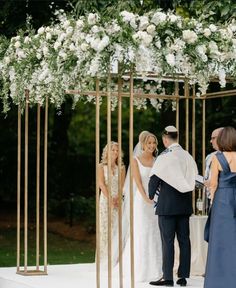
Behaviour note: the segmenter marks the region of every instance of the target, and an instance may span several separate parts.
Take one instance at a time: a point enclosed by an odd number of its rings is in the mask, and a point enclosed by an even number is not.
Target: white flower
[[[166,21],[167,15],[165,13],[161,12],[156,12],[153,16],[151,20],[152,23],[156,25],[157,25]]]
[[[61,42],[56,41],[54,44],[54,49],[56,50],[61,46]]]
[[[4,56],[4,62],[7,64],[11,63],[10,62],[10,57],[6,56],[5,58]]]
[[[21,45],[22,44],[18,41],[16,41],[14,45],[15,48],[19,48]]]
[[[175,22],[179,19],[178,18],[176,15],[172,14],[170,15],[169,16],[170,22],[174,23]]]
[[[42,57],[41,53],[37,52],[36,55],[36,57],[39,61]]]
[[[87,43],[82,43],[80,47],[83,52],[84,50],[84,52],[88,50],[89,46]]]
[[[216,32],[217,31],[217,27],[213,24],[210,24],[209,28],[211,31],[212,32]]]
[[[203,31],[203,33],[205,37],[209,37],[211,34],[211,30],[209,28],[205,28]]]
[[[148,26],[147,29],[146,29],[149,34],[153,35],[154,34],[156,29],[155,25],[152,24]]]
[[[89,25],[93,25],[96,24],[99,19],[99,16],[97,14],[93,13],[89,13],[88,18],[88,23]]]
[[[66,30],[66,34],[69,35],[71,35],[73,32],[73,27],[72,26],[68,26]]]
[[[92,32],[96,34],[97,33],[101,31],[99,27],[96,25],[94,25],[91,29]]]
[[[76,49],[75,45],[73,44],[75,43],[71,43],[69,47],[70,52],[71,51],[75,51]]]
[[[26,36],[24,40],[25,45],[26,44],[30,42],[31,40],[29,36]]]
[[[65,60],[67,56],[67,55],[64,50],[60,50],[58,55],[62,58],[64,59],[62,60]]]
[[[222,68],[220,68],[219,72],[218,76],[219,74],[219,80],[221,81],[219,81],[221,88],[224,88],[226,85],[226,74],[224,69]]]
[[[175,55],[173,54],[167,54],[165,57],[168,64],[173,67],[174,65],[175,67]]]
[[[46,34],[46,40],[51,40],[52,36],[52,34],[48,32]]]
[[[64,21],[63,26],[64,28],[68,28],[70,26],[70,22],[71,21],[68,20]]]
[[[155,46],[159,49],[161,48],[161,42],[162,41],[158,40],[155,42]]]
[[[40,27],[37,32],[40,36],[42,34],[45,32],[45,28],[44,27]]]
[[[47,46],[44,46],[42,50],[45,57],[46,55],[47,57],[49,50]]]
[[[185,40],[187,43],[192,44],[198,39],[198,38],[197,34],[194,31],[190,30],[185,30],[182,32],[183,40]]]
[[[84,22],[82,20],[78,19],[76,22],[76,27],[80,29],[81,28],[84,26]]]
[[[141,31],[146,29],[149,24],[149,20],[147,16],[140,16],[139,18],[140,22],[139,26],[139,30],[141,30]]]
[[[124,18],[122,19],[126,22],[130,22],[130,21],[135,19],[135,15],[132,13],[125,11],[123,11],[119,14]]]

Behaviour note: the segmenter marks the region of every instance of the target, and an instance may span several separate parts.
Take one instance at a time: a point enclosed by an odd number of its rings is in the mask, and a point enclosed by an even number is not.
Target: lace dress
[[[106,198],[102,192],[101,191],[100,198],[100,263],[106,265],[108,260],[108,201],[107,196]],[[116,208],[112,208],[111,216],[112,238],[112,262],[114,266],[117,262],[117,260],[118,254],[115,247],[117,247],[118,231],[118,209]],[[114,171],[114,174],[111,174],[111,196],[113,197],[118,196],[118,167],[116,167]],[[108,184],[108,168],[107,166],[103,166],[104,171],[105,183],[107,186]]]

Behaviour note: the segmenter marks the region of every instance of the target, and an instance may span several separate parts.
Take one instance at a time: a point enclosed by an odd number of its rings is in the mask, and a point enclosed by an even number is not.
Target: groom
[[[149,198],[153,199],[155,194],[159,194],[156,206],[156,215],[158,215],[159,224],[162,242],[163,262],[163,278],[157,281],[150,282],[151,285],[162,286],[173,286],[174,246],[174,240],[176,235],[180,248],[180,254],[177,285],[186,286],[187,282],[185,278],[189,278],[190,271],[191,251],[189,232],[189,218],[192,213],[192,192],[195,186],[195,180],[197,173],[197,167],[195,162],[191,155],[180,146],[177,141],[178,137],[178,130],[173,126],[169,126],[165,128],[162,136],[163,144],[167,148],[157,159],[150,173],[149,190]]]

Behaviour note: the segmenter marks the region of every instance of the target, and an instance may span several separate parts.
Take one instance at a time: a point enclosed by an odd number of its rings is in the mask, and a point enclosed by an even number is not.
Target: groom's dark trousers
[[[173,280],[174,254],[174,241],[176,236],[179,244],[180,252],[179,259],[178,278],[188,278],[190,273],[191,252],[191,248],[189,234],[189,218],[192,213],[192,192],[182,193],[180,192],[159,178],[155,175],[150,177],[149,186],[149,198],[153,199],[158,189],[159,191],[159,195],[156,207],[156,214],[159,218],[159,225],[162,243],[163,261],[163,278],[166,280]]]
[[[178,274],[179,278],[189,278],[190,269],[191,249],[189,237],[189,216],[176,215],[170,216],[161,216],[160,214],[159,219],[159,225],[161,236],[162,242],[163,264],[163,276],[165,280],[173,280],[174,255],[174,241],[176,235],[179,244],[180,252]]]

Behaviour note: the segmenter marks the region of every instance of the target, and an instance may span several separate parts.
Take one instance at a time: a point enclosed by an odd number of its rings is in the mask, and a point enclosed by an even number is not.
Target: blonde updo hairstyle
[[[101,160],[101,164],[106,165],[108,165],[108,144],[106,144],[106,145],[103,149]],[[117,146],[118,148],[118,143],[114,141],[112,141],[111,140],[110,145],[112,151],[113,146]],[[121,162],[122,166],[124,165],[123,162],[123,151],[121,151]],[[118,157],[116,160],[116,165],[118,165]]]

